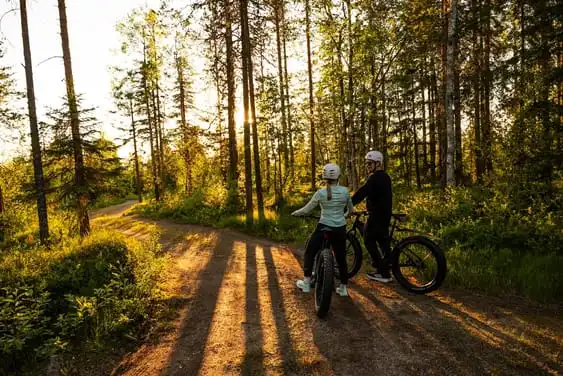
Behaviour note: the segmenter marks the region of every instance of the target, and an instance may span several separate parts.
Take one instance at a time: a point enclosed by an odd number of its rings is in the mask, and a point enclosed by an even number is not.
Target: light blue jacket
[[[327,188],[320,189],[314,194],[312,198],[304,207],[293,212],[292,215],[299,216],[310,214],[319,204],[321,208],[321,217],[319,223],[332,227],[340,227],[346,225],[346,218],[353,210],[353,206],[349,191],[346,187],[336,185],[331,186],[332,194],[332,198],[329,202],[327,199]]]

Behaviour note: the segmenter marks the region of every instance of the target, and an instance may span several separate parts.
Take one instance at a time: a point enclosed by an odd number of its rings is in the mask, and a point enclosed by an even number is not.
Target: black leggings
[[[338,264],[340,276],[340,283],[347,284],[346,244],[346,226],[338,227],[332,227],[321,224],[318,224],[316,230],[311,234],[305,251],[304,262],[304,273],[305,277],[309,277],[312,275],[314,260],[315,256],[320,249],[324,238],[324,233],[321,229],[328,228],[332,230],[328,232],[330,244],[331,244]]]
[[[372,260],[372,266],[378,268],[379,273],[385,277],[389,277],[389,266],[386,260],[382,260],[382,253],[384,257],[388,257],[390,253],[389,221],[381,220],[371,217],[369,217],[364,229],[364,242]]]

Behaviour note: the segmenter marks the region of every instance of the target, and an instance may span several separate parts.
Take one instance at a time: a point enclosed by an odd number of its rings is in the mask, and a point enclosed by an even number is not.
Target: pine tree
[[[27,14],[27,4],[26,0],[20,0],[20,15],[22,31],[22,37],[24,49],[24,56],[26,79],[27,93],[28,111],[31,133],[32,156],[34,169],[35,192],[37,199],[37,205],[39,224],[40,239],[42,244],[47,244],[49,237],[49,230],[47,210],[47,204],[45,192],[45,184],[43,172],[42,156],[39,137],[39,131],[36,110],[32,63]]]

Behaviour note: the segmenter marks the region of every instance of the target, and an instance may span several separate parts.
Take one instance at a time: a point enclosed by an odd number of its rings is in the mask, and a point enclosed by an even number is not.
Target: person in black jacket
[[[392,212],[392,192],[391,177],[383,170],[383,155],[378,151],[369,151],[366,156],[365,161],[368,178],[364,185],[353,195],[352,200],[354,206],[366,199],[366,205],[369,216],[364,228],[364,240],[368,251],[372,260],[372,264],[377,270],[366,274],[369,279],[386,283],[392,281],[389,269],[389,265],[381,256],[390,254],[390,244],[389,229]]]

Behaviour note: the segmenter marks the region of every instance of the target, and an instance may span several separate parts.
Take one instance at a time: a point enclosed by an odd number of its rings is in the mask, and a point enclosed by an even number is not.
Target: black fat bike
[[[395,278],[407,291],[418,294],[426,294],[439,288],[445,279],[447,268],[445,256],[438,245],[427,235],[408,228],[402,227],[400,223],[406,221],[407,214],[393,214],[390,229],[391,249],[390,254],[382,254],[384,262],[388,263]],[[355,212],[350,215],[353,219],[351,228],[347,232],[347,239],[346,254],[349,279],[355,276],[361,268],[363,259],[363,250],[359,239],[364,239],[364,223],[361,219],[369,214],[365,212]],[[414,233],[401,239],[395,238],[396,233]]]
[[[333,249],[330,243],[329,237],[330,227],[323,228],[323,241],[320,248],[316,254],[314,260],[311,278],[311,286],[314,290],[315,309],[316,315],[320,318],[326,317],[330,307],[333,292],[336,286],[335,279],[339,275]],[[303,218],[309,218],[320,219],[320,216],[308,215]],[[309,238],[304,246],[306,250],[309,240]]]

